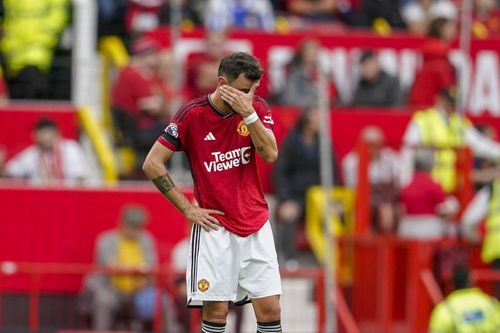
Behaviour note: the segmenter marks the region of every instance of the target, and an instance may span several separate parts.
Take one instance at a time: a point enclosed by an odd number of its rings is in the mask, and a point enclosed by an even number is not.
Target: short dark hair
[[[374,51],[370,49],[365,49],[361,54],[359,59],[359,63],[362,64],[367,60],[375,58],[375,56],[376,56]]]
[[[48,118],[40,118],[35,125],[35,131],[39,131],[39,130],[51,128],[50,129],[58,130],[58,126],[57,125],[52,119]]]
[[[441,39],[442,37],[442,30],[445,25],[452,20],[442,17],[439,17],[434,19],[429,23],[429,25],[427,31],[427,35],[428,37]]]
[[[469,269],[465,266],[458,266],[454,268],[453,275],[453,282],[455,290],[464,289],[469,287],[470,285],[470,280]]]
[[[231,82],[236,79],[243,73],[245,78],[251,81],[255,81],[259,80],[264,72],[258,60],[253,56],[247,53],[243,52],[238,52],[230,54],[224,57],[220,63],[218,71],[218,75],[221,76],[225,75]]]

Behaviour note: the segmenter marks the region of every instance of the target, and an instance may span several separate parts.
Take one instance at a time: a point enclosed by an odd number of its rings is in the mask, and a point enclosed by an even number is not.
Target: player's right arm
[[[170,159],[174,152],[156,141],[147,156],[143,164],[143,169],[148,178],[152,181],[157,188],[190,222],[201,226],[207,231],[218,229],[219,223],[211,214],[225,215],[221,211],[210,209],[206,209],[193,205],[180,190],[176,187],[167,170],[165,163]]]

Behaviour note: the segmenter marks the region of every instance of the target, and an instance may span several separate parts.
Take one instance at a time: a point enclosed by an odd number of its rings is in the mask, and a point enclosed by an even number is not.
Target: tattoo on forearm
[[[260,152],[264,151],[264,146],[259,146],[261,147],[257,147],[257,151]]]
[[[170,176],[167,172],[166,174],[158,177],[152,180],[152,181],[157,188],[158,188],[161,193],[165,195],[168,192],[173,188],[175,187],[175,185]]]

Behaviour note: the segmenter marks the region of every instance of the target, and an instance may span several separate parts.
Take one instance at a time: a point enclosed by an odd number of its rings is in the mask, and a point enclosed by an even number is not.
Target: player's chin
[[[227,107],[231,108],[231,106],[227,101],[223,100],[224,105]]]

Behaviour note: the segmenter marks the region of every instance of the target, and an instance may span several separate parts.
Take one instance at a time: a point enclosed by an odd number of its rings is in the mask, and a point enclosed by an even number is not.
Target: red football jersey
[[[239,114],[235,113],[226,114],[221,112],[213,105],[208,96],[204,96],[187,103],[176,114],[158,141],[166,147],[174,151],[185,151],[188,157],[193,177],[196,197],[200,206],[204,208],[221,210],[225,215],[214,215],[224,228],[240,236],[247,236],[259,230],[269,218],[268,206],[265,200],[256,163],[256,152],[248,128]],[[255,96],[253,106],[263,124],[267,129],[272,131],[273,121],[269,106],[261,97]]]

